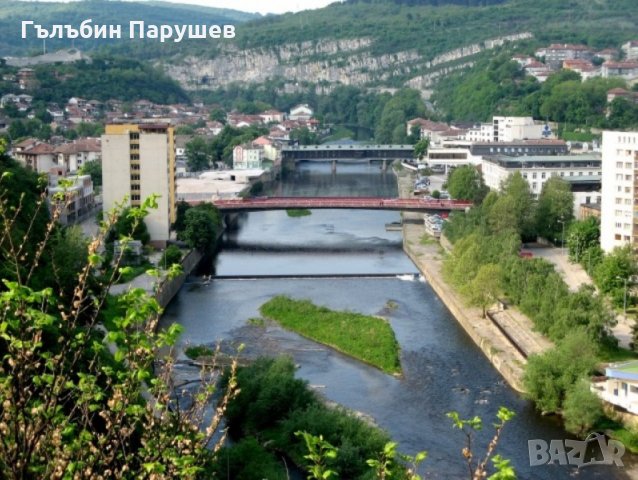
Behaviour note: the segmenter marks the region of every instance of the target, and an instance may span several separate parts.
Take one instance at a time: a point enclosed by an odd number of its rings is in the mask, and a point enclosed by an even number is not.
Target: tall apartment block
[[[616,247],[631,244],[634,248],[638,248],[638,132],[625,132],[603,131],[601,225],[601,248],[608,253]]]
[[[103,194],[104,210],[108,211],[127,197],[130,206],[139,206],[143,200],[153,194],[159,195],[157,209],[151,209],[145,220],[151,237],[151,242],[157,246],[164,246],[169,238],[169,229],[176,217],[175,190],[175,157],[174,128],[166,124],[140,123],[138,124],[110,124],[106,126],[102,141]]]

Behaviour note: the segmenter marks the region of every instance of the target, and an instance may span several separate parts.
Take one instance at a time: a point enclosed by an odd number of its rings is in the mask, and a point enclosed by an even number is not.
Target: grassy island
[[[307,209],[287,209],[286,211],[288,216],[294,218],[298,217],[302,217],[311,215],[311,210]]]
[[[276,296],[262,306],[260,311],[263,316],[277,322],[283,327],[369,364],[387,373],[396,374],[401,372],[399,356],[399,346],[392,329],[387,321],[381,318],[347,311],[334,311],[325,307],[317,306],[307,300],[297,300],[284,296]]]

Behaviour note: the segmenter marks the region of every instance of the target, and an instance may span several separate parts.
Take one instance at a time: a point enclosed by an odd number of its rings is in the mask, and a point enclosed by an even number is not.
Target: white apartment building
[[[472,142],[510,142],[528,139],[541,139],[551,137],[551,131],[547,130],[545,125],[535,123],[532,117],[516,117],[494,116],[491,123],[484,123],[477,125],[465,133],[465,140]]]
[[[558,155],[524,156],[513,157],[504,155],[487,156],[482,159],[482,171],[485,183],[490,189],[498,190],[505,179],[515,172],[520,172],[523,177],[529,184],[531,193],[538,197],[546,181],[553,176],[560,176],[570,184],[574,195],[574,214],[578,215],[580,204],[585,203],[601,203],[601,197],[600,187],[602,176],[601,167],[602,163],[600,155],[595,154],[583,154],[579,155]]]
[[[141,123],[137,124],[107,124],[102,140],[103,192],[104,210],[108,211],[128,197],[127,203],[132,206],[139,206],[142,201],[153,194],[159,195],[157,209],[151,209],[145,220],[153,245],[164,246],[169,237],[169,230],[176,217],[175,192],[175,151],[173,127],[166,124]]]
[[[619,246],[636,243],[638,236],[638,221],[634,220],[636,210],[638,190],[637,186],[638,154],[638,132],[627,132],[605,131],[603,135],[602,156],[603,168],[602,183],[601,228],[601,248],[608,252]]]

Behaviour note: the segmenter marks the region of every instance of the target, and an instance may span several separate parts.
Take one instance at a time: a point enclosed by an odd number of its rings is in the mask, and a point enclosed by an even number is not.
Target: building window
[[[134,191],[139,191],[140,189],[140,185],[138,184],[135,184],[131,185],[131,190]]]
[[[532,184],[532,190],[536,190],[537,188],[537,184],[538,183],[534,182]]]
[[[537,178],[537,173],[535,172],[532,174],[532,178],[535,179]]]
[[[546,173],[544,172],[542,172],[541,177],[543,179],[547,178],[546,177]]]
[[[632,200],[630,199],[625,199],[625,205],[632,205]]]
[[[616,168],[618,169],[622,168],[622,162],[616,162]]]
[[[615,202],[617,205],[621,204],[622,200],[621,198],[616,197],[615,200]]]
[[[574,175],[574,172],[569,172],[569,175],[570,177]]]
[[[564,177],[565,173],[566,172],[560,172],[560,176],[563,177]]]
[[[624,241],[629,242],[631,239],[631,237],[626,235],[624,237]]]
[[[130,132],[129,137],[131,140],[135,140],[139,139],[139,133],[135,132],[136,133],[131,133]]]
[[[622,236],[619,234],[615,234],[614,238],[619,241],[622,240]]]
[[[632,176],[630,175],[625,175],[625,179],[626,181],[630,181],[632,180]]]
[[[132,194],[131,196],[131,200],[135,201],[139,201],[141,197],[140,196],[139,194]]]
[[[139,160],[139,154],[131,154],[130,156],[130,160]]]
[[[622,227],[622,223],[620,222],[616,222],[615,224],[615,228],[621,229],[620,228]]]
[[[522,173],[522,177],[525,179],[529,178],[528,177],[527,173]]]

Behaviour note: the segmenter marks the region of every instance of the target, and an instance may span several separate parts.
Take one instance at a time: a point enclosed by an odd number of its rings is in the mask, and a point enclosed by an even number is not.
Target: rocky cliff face
[[[242,51],[233,46],[227,46],[215,59],[204,59],[192,56],[184,59],[181,63],[165,66],[167,72],[187,89],[208,88],[213,85],[222,86],[235,82],[242,83],[262,83],[269,79],[282,78],[294,83],[301,81],[337,83],[348,85],[386,84],[393,80],[400,79],[407,85],[419,89],[428,88],[438,77],[460,67],[451,65],[485,50],[492,49],[505,43],[531,38],[531,33],[526,32],[492,39],[453,50],[429,59],[412,50],[376,56],[370,52],[372,41],[366,38],[309,42],[298,44],[287,44],[273,49],[253,49]]]

